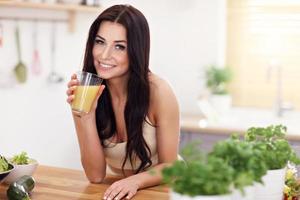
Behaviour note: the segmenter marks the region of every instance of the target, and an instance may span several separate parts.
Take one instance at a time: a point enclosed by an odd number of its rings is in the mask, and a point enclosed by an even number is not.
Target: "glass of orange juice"
[[[92,105],[96,97],[103,79],[98,76],[95,74],[87,72],[81,71],[77,73],[77,79],[79,80],[79,84],[76,88],[74,92],[75,97],[71,105],[73,111],[81,115],[82,114],[86,114],[90,112],[91,108]]]

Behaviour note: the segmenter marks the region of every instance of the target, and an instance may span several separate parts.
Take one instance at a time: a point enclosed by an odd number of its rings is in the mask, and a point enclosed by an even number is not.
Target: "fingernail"
[[[107,200],[111,200],[109,196],[107,199]]]
[[[104,195],[103,200],[106,200],[107,197],[105,196]]]

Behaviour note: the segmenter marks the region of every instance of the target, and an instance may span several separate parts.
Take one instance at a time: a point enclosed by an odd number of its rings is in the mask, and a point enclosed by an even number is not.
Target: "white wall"
[[[1,113],[0,120],[0,154],[10,156],[23,150],[43,164],[64,167],[81,168],[78,144],[70,113],[70,109],[65,100],[66,83],[71,73],[79,69],[81,65],[88,28],[96,14],[79,13],[77,17],[75,33],[69,34],[67,25],[63,23],[57,24],[57,50],[55,56],[56,71],[64,77],[65,81],[59,84],[49,84],[46,80],[49,73],[51,60],[50,48],[52,23],[38,23],[38,46],[41,53],[42,67],[43,73],[39,76],[35,76],[31,73],[32,43],[32,36],[33,22],[20,21],[21,37],[24,63],[29,67],[29,80],[23,85],[15,84],[11,72],[16,63],[16,52],[14,36],[14,29],[17,23],[10,21],[0,21],[4,27],[4,46],[0,48],[0,109]],[[102,0],[103,7],[118,3],[128,3],[133,5],[143,12],[149,21],[151,36],[151,70],[168,80],[173,87],[179,101],[183,113],[200,113],[195,101],[203,86],[201,67],[207,64],[214,63],[223,64],[224,60],[225,6],[225,0],[206,0],[202,1],[192,0],[164,0],[156,2],[143,0],[119,1],[114,0],[108,1]],[[31,14],[26,10],[7,8],[0,8],[0,16],[15,14],[27,16]],[[35,10],[34,14],[59,17],[66,17],[66,13],[53,11],[43,11],[37,14]]]

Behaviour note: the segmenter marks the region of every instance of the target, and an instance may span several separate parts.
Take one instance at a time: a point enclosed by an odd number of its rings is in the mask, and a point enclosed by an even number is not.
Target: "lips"
[[[110,68],[114,67],[114,65],[102,63],[98,63],[100,64],[100,67],[106,68]]]

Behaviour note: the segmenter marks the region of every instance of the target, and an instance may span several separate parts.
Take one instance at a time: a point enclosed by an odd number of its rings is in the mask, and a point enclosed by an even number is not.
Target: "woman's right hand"
[[[71,105],[75,97],[74,93],[76,89],[76,88],[79,84],[79,82],[75,73],[71,76],[71,80],[68,83],[68,88],[66,92],[67,96],[67,102]],[[101,85],[99,89],[98,93],[90,111],[87,115],[92,114],[90,113],[95,113],[95,111],[97,107],[98,100],[102,93],[105,87],[105,85]]]

